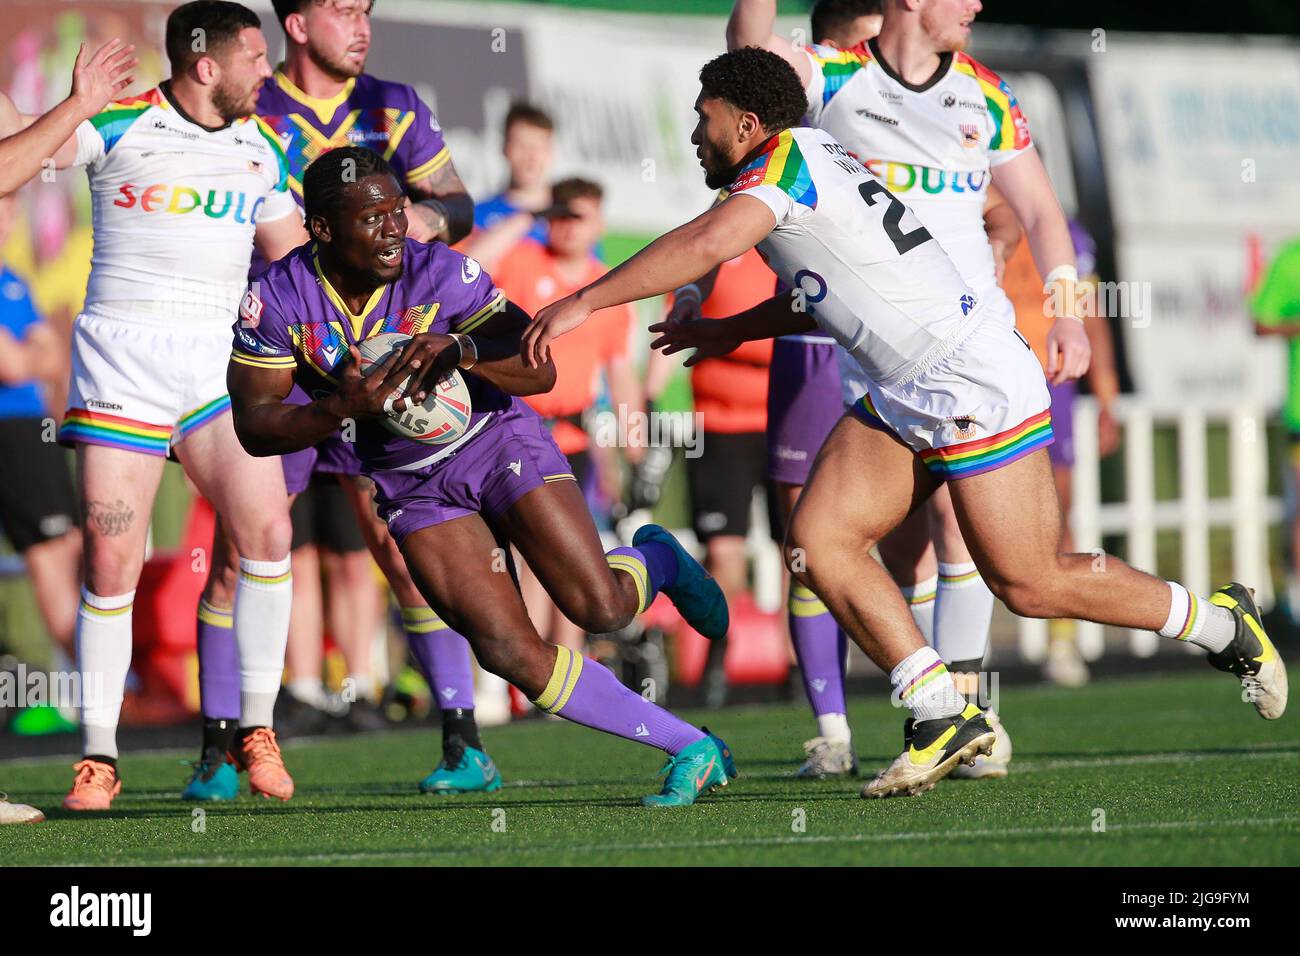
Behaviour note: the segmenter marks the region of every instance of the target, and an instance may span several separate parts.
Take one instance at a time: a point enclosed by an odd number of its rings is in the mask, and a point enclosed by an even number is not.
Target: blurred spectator
[[[630,357],[630,342],[636,314],[632,305],[597,312],[589,322],[551,344],[558,376],[551,392],[525,397],[525,401],[546,419],[561,450],[567,456],[580,488],[587,489],[597,466],[582,414],[595,405],[603,374],[615,416],[632,421],[644,411],[643,393]],[[530,314],[594,281],[607,271],[593,253],[604,229],[601,186],[575,177],[557,182],[552,189],[553,205],[547,214],[550,226],[544,243],[526,239],[517,245],[493,272],[494,281],[507,297]],[[582,651],[585,635],[561,614],[531,572],[521,562],[521,585],[530,616],[544,639]],[[644,448],[631,446],[623,450],[633,465],[644,455]],[[619,496],[606,477],[603,491]]]
[[[545,244],[547,228],[545,212],[552,203],[551,173],[554,159],[554,123],[547,113],[527,103],[513,103],[504,121],[503,150],[509,169],[509,179],[506,190],[474,205],[475,232],[464,248],[492,274],[503,256],[525,238]]]
[[[41,383],[67,374],[66,352],[59,337],[37,315],[25,283],[0,260],[0,460],[4,461],[4,480],[0,484],[0,529],[18,552],[22,555],[41,615],[62,656],[55,669],[67,670],[75,656],[74,631],[80,592],[81,535],[77,525],[76,499],[65,451],[55,443],[55,429],[42,397]],[[16,716],[9,727],[17,733],[40,733],[69,729],[69,722],[53,708],[32,708]],[[9,236],[17,209],[13,195],[0,198],[0,249]]]
[[[1283,411],[1283,422],[1288,434],[1289,446],[1288,516],[1290,553],[1288,563],[1288,604],[1292,621],[1300,623],[1300,533],[1300,522],[1297,518],[1297,491],[1300,487],[1300,235],[1283,245],[1277,253],[1255,291],[1250,304],[1256,331],[1259,335],[1282,336],[1288,340],[1288,389]]]
[[[769,339],[745,343],[725,356],[706,359],[691,367],[691,383],[696,413],[702,416],[702,434],[697,436],[701,455],[686,459],[694,531],[706,550],[705,564],[731,602],[748,590],[748,567],[745,538],[749,531],[753,492],[762,487],[771,516],[775,499],[768,477],[766,430],[768,378],[774,342]],[[725,318],[750,309],[774,295],[776,278],[753,249],[721,265],[714,275],[701,280],[700,286],[683,288],[670,306],[670,319],[690,318],[696,309],[702,318]],[[709,705],[720,705],[725,696],[724,641],[711,641],[706,672]],[[674,359],[653,351],[647,376],[650,398],[657,398],[664,380],[663,363]],[[691,294],[681,295],[687,289],[700,297],[691,303]]]
[[[1119,448],[1120,436],[1113,409],[1120,388],[1108,318],[1091,307],[1080,309],[1093,354],[1086,378],[1099,409],[1099,455],[1104,458]],[[1017,328],[1032,348],[1046,370],[1047,366],[1047,336],[1053,320],[1045,306],[1045,292],[1028,244],[1020,243],[1007,263],[1001,283],[1016,309]],[[1069,520],[1072,498],[1072,473],[1075,459],[1073,416],[1078,387],[1074,380],[1060,385],[1048,384],[1055,441],[1048,449],[1061,506],[1062,524],[1061,550],[1068,552],[1075,551]],[[1075,621],[1054,620],[1049,623],[1049,645],[1043,673],[1052,682],[1062,686],[1078,686],[1087,682],[1090,674],[1077,646]],[[1079,275],[1078,294],[1084,303],[1096,303],[1096,256],[1094,240],[1076,219],[1068,220]]]

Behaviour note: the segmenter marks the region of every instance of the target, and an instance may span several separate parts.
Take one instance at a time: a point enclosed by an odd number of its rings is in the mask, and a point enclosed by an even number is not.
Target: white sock
[[[234,625],[240,656],[241,726],[272,726],[274,705],[280,686],[287,644],[292,591],[291,561],[288,556],[278,561],[251,561],[241,557],[234,612]]]
[[[82,697],[83,753],[117,758],[116,733],[132,651],[132,609],[135,590],[116,596],[96,596],[83,587],[76,625],[76,641]]]
[[[829,740],[838,741],[847,743],[852,739],[845,714],[829,713],[817,716],[819,735]]]
[[[901,703],[910,709],[914,718],[919,721],[960,714],[965,708],[967,703],[955,688],[950,674],[934,649],[928,646],[917,650],[896,666],[890,674],[890,680]]]
[[[375,679],[369,675],[350,673],[347,678],[351,683],[355,701],[365,701],[372,700],[375,696]]]
[[[973,562],[951,564],[940,562],[934,612],[934,636],[933,645],[943,660],[956,661],[983,659],[988,648],[989,636],[994,597]]]
[[[1171,608],[1165,624],[1158,632],[1160,636],[1193,643],[1213,652],[1223,651],[1232,640],[1236,631],[1236,620],[1229,610],[1213,604],[1207,599],[1198,597],[1176,582],[1170,581],[1171,599]]]
[[[928,644],[934,646],[934,624],[938,577],[935,575],[909,586],[899,586],[908,605],[914,621]]]
[[[291,680],[285,686],[286,691],[299,701],[318,708],[323,708],[325,704],[325,694],[323,680],[319,677],[304,677]]]

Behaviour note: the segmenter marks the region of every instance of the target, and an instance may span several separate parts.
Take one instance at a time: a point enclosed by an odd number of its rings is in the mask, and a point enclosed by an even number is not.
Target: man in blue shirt
[[[0,260],[0,461],[4,461],[5,480],[0,483],[0,531],[23,557],[38,605],[49,632],[69,659],[74,656],[73,637],[79,600],[81,544],[74,491],[64,450],[55,442],[56,431],[37,384],[64,371],[66,347],[37,314],[25,283]],[[0,198],[0,248],[9,236],[16,211],[16,200],[9,196]]]

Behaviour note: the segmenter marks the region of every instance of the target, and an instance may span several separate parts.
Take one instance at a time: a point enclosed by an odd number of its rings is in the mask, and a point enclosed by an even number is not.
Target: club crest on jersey
[[[471,284],[477,280],[481,273],[481,267],[475,259],[466,256],[461,263],[461,274],[462,282],[466,284]]]
[[[974,415],[960,415],[947,418],[946,422],[952,425],[954,440],[959,441],[967,441],[975,438],[977,425]]]
[[[962,136],[962,145],[967,148],[973,148],[979,145],[980,141],[980,132],[978,127],[973,124],[959,124],[959,128]]]

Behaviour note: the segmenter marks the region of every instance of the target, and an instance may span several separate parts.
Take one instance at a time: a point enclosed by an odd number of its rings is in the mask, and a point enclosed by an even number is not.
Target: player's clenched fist
[[[1088,370],[1091,359],[1091,346],[1082,322],[1074,317],[1062,316],[1055,321],[1047,339],[1048,367],[1051,384],[1056,385],[1082,377]]]
[[[580,326],[589,318],[592,310],[573,294],[547,306],[538,312],[521,337],[521,358],[526,367],[532,368],[539,367],[547,362],[549,357],[549,345],[552,340]]]

